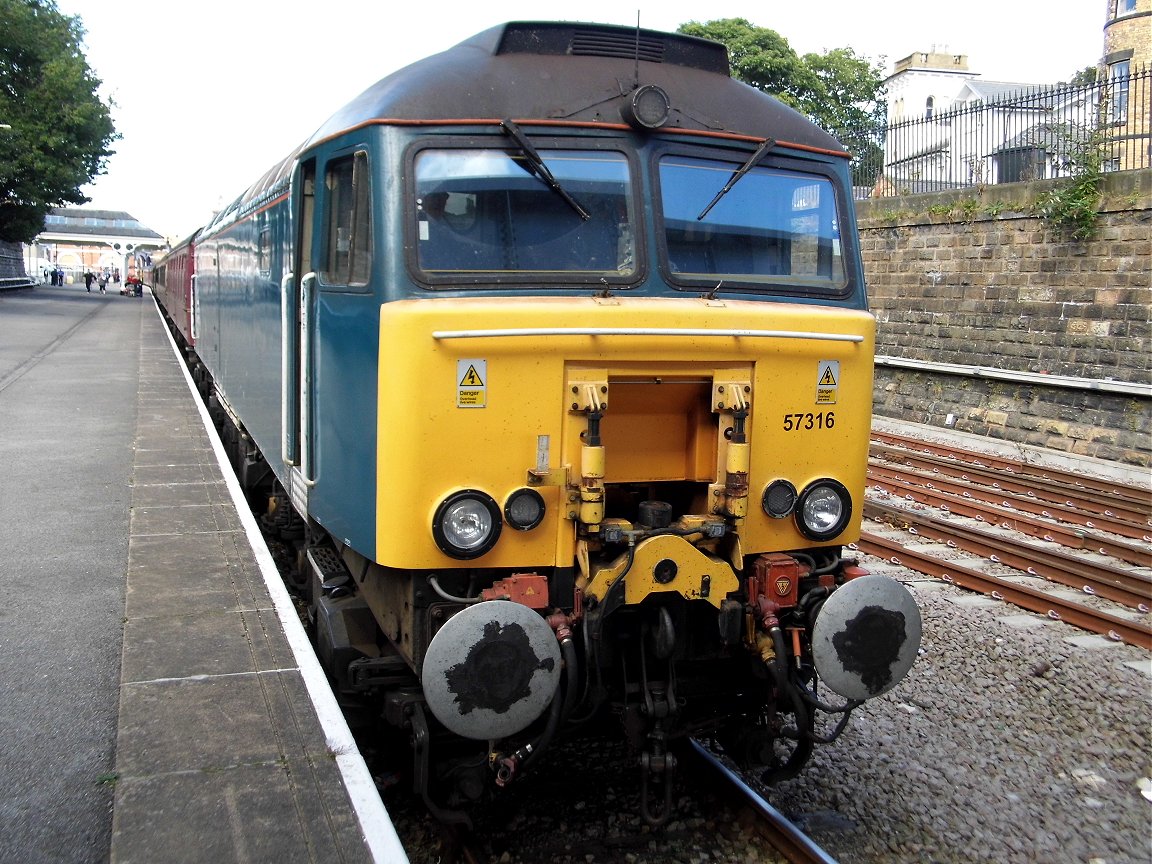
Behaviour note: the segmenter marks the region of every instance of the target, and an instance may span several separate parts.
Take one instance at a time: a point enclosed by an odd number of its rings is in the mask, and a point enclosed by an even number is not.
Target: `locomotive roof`
[[[211,228],[259,206],[285,189],[298,155],[321,141],[350,129],[375,122],[405,123],[474,121],[480,123],[503,120],[622,124],[621,109],[636,86],[657,85],[669,95],[671,111],[667,128],[764,138],[824,151],[844,152],[841,144],[794,109],[757,89],[731,78],[726,47],[711,40],[660,31],[588,23],[523,21],[505,23],[480,33],[443,52],[413,63],[383,78],[329,118],[307,141],[270,169],[210,223]]]
[[[722,44],[697,37],[620,26],[562,22],[511,22],[491,28],[447,50],[398,70],[370,87],[321,126],[308,145],[364,123],[383,121],[502,119],[621,123],[620,109],[635,86],[658,85],[669,95],[672,110],[668,126],[688,130],[724,132],[777,140],[825,150],[843,151],[838,141],[782,102],[730,77],[727,50]]]

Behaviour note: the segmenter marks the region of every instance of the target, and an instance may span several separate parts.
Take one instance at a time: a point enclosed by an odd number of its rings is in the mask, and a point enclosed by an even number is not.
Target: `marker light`
[[[504,515],[510,525],[517,530],[526,531],[537,527],[543,519],[545,511],[545,506],[543,498],[536,490],[526,487],[517,490],[510,495],[506,501],[504,509]]]
[[[622,118],[632,127],[641,130],[654,130],[666,125],[670,111],[670,101],[666,92],[654,85],[644,85],[633,90],[621,110]]]
[[[483,555],[495,545],[502,527],[499,507],[492,497],[478,490],[463,490],[450,496],[441,503],[434,516],[432,527],[433,536],[438,547],[446,554],[459,559],[471,559]]]
[[[841,533],[847,525],[851,516],[852,508],[850,496],[846,488],[836,480],[825,478],[812,483],[800,494],[796,509],[797,525],[802,534],[810,539],[818,541],[829,540]]]
[[[786,480],[778,479],[768,485],[762,496],[762,506],[766,514],[777,519],[786,517],[793,512],[797,499],[797,493],[793,484]]]

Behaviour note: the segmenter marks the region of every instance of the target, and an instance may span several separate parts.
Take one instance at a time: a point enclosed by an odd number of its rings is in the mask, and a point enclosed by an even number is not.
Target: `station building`
[[[56,208],[46,216],[44,229],[24,250],[26,274],[36,280],[50,282],[52,271],[62,272],[65,285],[82,282],[85,271],[119,273],[121,280],[147,266],[154,254],[167,247],[167,241],[162,235],[145,226],[127,212],[79,208]]]

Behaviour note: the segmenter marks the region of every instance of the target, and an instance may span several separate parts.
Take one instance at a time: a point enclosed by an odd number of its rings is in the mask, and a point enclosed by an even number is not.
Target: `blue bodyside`
[[[352,294],[321,291],[319,295],[317,376],[318,382],[316,445],[317,461],[317,481],[310,499],[311,515],[333,535],[366,556],[375,557],[376,434],[379,301],[374,294]]]
[[[212,226],[197,255],[201,324],[200,355],[222,393],[264,455],[283,486],[289,487],[289,470],[282,460],[282,324],[281,279],[293,268],[295,232],[292,198],[282,195],[275,203],[239,216],[229,224]],[[369,557],[375,552],[376,380],[379,306],[383,273],[374,273],[371,285],[354,293],[319,286],[314,313],[315,353],[313,388],[315,481],[309,495],[309,515],[333,535]],[[267,230],[266,270],[260,270],[260,231]],[[325,154],[331,147],[317,152],[319,174],[323,174]]]

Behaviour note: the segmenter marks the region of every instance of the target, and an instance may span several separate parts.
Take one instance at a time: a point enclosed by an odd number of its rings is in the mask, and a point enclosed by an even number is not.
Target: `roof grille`
[[[658,63],[664,62],[664,41],[641,33],[638,40],[636,33],[632,33],[587,29],[576,29],[572,35],[570,53],[574,55],[610,57],[629,59],[637,57],[641,60]]]
[[[569,24],[558,22],[512,22],[503,26],[494,53],[498,55],[525,54],[560,56],[585,56],[633,60],[690,67],[726,75],[730,74],[727,51],[723,44],[695,37],[612,25]]]

